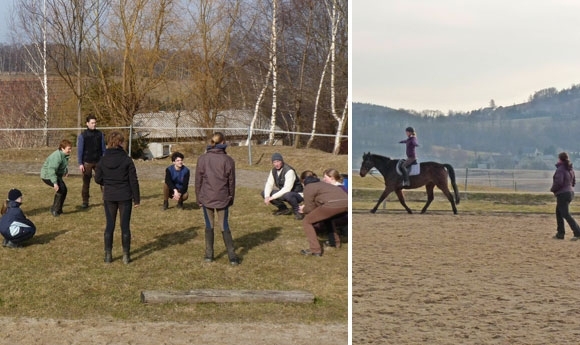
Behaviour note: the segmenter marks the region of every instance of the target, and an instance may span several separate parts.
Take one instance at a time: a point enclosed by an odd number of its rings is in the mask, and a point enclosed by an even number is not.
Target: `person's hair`
[[[225,137],[223,133],[219,132],[215,132],[212,136],[210,143],[211,146],[214,147],[218,144],[223,144],[225,141]]]
[[[59,145],[59,149],[62,150],[66,148],[67,147],[72,147],[72,143],[68,140],[67,139],[63,139],[60,143]]]
[[[110,148],[115,148],[121,146],[124,142],[124,138],[123,134],[117,131],[113,131],[108,135],[107,140],[107,147]]]
[[[87,124],[90,120],[94,120],[96,121],[97,119],[95,115],[91,113],[86,116],[86,120]]]
[[[572,165],[572,164],[567,153],[566,152],[562,152],[560,153],[559,153],[558,157],[560,161],[564,162],[566,166],[571,167]]]
[[[175,152],[171,155],[171,161],[174,162],[177,158],[181,158],[182,160],[184,159],[184,155],[181,153],[177,151]]]
[[[0,212],[0,215],[4,215],[7,211],[7,204],[8,200],[5,200],[3,204],[2,205]]]
[[[306,170],[302,172],[300,176],[300,181],[303,182],[308,177],[313,177],[317,178],[317,175],[312,171],[310,170]]]
[[[343,179],[342,175],[337,170],[333,168],[328,168],[330,169],[326,169],[323,174],[324,175],[328,176],[334,179],[335,181],[340,182],[342,183]]]

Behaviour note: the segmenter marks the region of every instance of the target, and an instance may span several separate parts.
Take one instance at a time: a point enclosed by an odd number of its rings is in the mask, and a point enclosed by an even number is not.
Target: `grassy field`
[[[264,205],[257,189],[238,185],[235,203],[231,209],[230,222],[237,252],[243,262],[239,267],[230,267],[221,236],[216,236],[216,262],[204,263],[204,224],[200,210],[193,206],[194,194],[183,211],[170,204],[170,210],[162,211],[162,176],[140,176],[142,204],[134,209],[132,219],[132,264],[124,265],[121,260],[120,230],[117,223],[113,253],[114,261],[110,264],[103,263],[103,234],[105,219],[97,188],[93,183],[91,205],[88,210],[80,209],[81,178],[72,175],[65,180],[69,189],[63,215],[55,219],[49,212],[53,195],[52,189],[42,183],[38,175],[27,174],[23,171],[0,174],[0,195],[4,198],[10,188],[16,187],[24,191],[23,211],[38,226],[37,234],[27,246],[18,249],[0,248],[3,267],[0,271],[0,306],[2,316],[80,319],[89,318],[158,321],[192,321],[239,322],[265,321],[281,323],[300,323],[347,322],[348,305],[348,243],[341,249],[327,252],[320,258],[301,256],[298,251],[308,246],[300,223],[292,217],[275,217],[271,215],[272,208]],[[304,290],[315,294],[315,302],[311,304],[243,303],[217,304],[163,304],[147,305],[140,302],[140,292],[144,290],[170,290],[179,291],[193,289],[286,290]],[[233,147],[227,150],[237,161],[237,168],[264,172],[269,170],[271,152],[279,151],[296,170],[312,169],[320,174],[324,168],[333,167],[345,172],[348,165],[347,156],[335,156],[315,150],[295,150],[291,148],[254,147],[251,166],[247,148]],[[37,150],[5,150],[0,153],[0,163],[4,166],[28,161],[38,165],[53,149]],[[193,167],[197,154],[203,152],[203,147],[181,145],[174,148],[186,153],[186,165]],[[165,166],[169,164],[169,159],[147,163]],[[78,171],[75,158],[71,158],[71,171]]]

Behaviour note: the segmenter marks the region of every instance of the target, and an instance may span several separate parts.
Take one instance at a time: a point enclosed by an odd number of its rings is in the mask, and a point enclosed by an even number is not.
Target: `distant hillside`
[[[552,88],[539,91],[531,96],[528,102],[507,107],[491,107],[465,112],[456,112],[446,116],[442,114],[420,113],[412,110],[396,109],[364,103],[353,103],[352,114],[352,143],[355,167],[359,162],[363,152],[370,151],[394,157],[404,156],[404,146],[397,143],[405,137],[404,129],[408,126],[412,126],[416,129],[421,146],[420,149],[425,159],[436,159],[431,148],[437,146],[468,151],[512,157],[517,160],[527,153],[535,150],[547,155],[562,151],[575,152],[580,151],[580,85],[576,85],[568,89],[558,91]]]

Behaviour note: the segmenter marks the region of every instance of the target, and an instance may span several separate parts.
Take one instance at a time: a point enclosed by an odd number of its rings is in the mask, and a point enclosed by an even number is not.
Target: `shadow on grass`
[[[273,227],[262,231],[254,233],[247,234],[239,238],[235,238],[235,231],[234,234],[234,239],[235,247],[239,248],[242,247],[242,250],[237,254],[241,258],[254,248],[269,242],[273,242],[279,235],[283,227]],[[223,252],[216,256],[216,259],[227,255],[227,251],[223,251]],[[216,239],[218,235],[216,232]]]
[[[132,260],[134,261],[158,251],[162,250],[174,245],[184,244],[188,242],[197,236],[197,231],[200,227],[191,227],[180,231],[164,234],[156,237],[154,241],[146,244],[136,249],[131,251]]]
[[[42,245],[47,244],[51,242],[59,236],[69,231],[67,230],[61,230],[59,231],[52,232],[50,233],[46,233],[35,236],[31,239],[23,244],[26,246],[39,244]]]

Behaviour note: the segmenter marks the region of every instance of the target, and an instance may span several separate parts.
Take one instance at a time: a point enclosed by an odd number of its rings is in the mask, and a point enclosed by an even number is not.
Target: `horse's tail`
[[[456,179],[455,172],[453,168],[450,164],[443,164],[447,171],[451,180],[452,186],[454,191],[455,199],[455,203],[458,204],[460,203],[460,197],[458,192],[458,188],[456,183]]]

